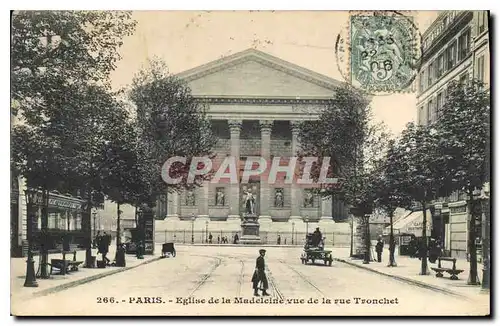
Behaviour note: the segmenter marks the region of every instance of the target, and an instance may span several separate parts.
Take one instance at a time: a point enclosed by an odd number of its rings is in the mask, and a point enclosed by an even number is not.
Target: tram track
[[[241,264],[241,268],[238,280],[238,284],[236,294],[236,295],[238,298],[241,294],[242,287],[244,283],[244,276],[245,276],[244,272],[245,264],[243,260],[239,260],[240,264]]]
[[[202,257],[203,257],[215,259],[215,264],[212,265],[209,271],[205,274],[197,281],[195,286],[193,290],[191,290],[188,296],[189,297],[193,296],[195,292],[197,292],[206,282],[212,275],[215,271],[221,264],[222,263],[222,259],[218,257],[214,256],[202,255],[197,255],[195,256]]]
[[[288,263],[286,261],[279,259],[281,260],[277,260],[284,265],[292,271],[297,275],[306,283],[313,288],[320,294],[324,297],[327,297],[327,295],[319,288],[306,276],[302,273],[300,272]]]

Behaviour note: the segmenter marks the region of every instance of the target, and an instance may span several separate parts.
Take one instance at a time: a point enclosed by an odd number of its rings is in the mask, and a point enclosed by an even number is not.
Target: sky
[[[124,43],[120,51],[122,58],[112,76],[112,83],[115,88],[125,87],[130,84],[134,74],[146,64],[148,59],[156,56],[164,60],[167,64],[171,73],[177,73],[244,50],[252,47],[303,67],[344,82],[337,65],[334,46],[338,34],[345,32],[349,16],[347,11],[135,11],[132,16],[138,23],[134,35],[125,38]],[[375,122],[383,121],[393,134],[398,134],[408,122],[416,120],[416,100],[414,92],[372,97],[372,105]],[[408,12],[422,34],[440,12],[434,11]]]

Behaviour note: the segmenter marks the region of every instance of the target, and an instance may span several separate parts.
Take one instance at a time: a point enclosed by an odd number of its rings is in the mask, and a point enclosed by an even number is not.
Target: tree
[[[380,166],[380,160],[385,150],[389,136],[383,124],[370,124],[371,112],[368,101],[363,95],[348,87],[344,87],[337,90],[327,108],[321,112],[320,120],[302,123],[300,131],[301,157],[318,157],[320,162],[325,157],[330,157],[332,166],[328,173],[328,177],[336,177],[340,179],[342,187],[337,184],[319,184],[319,193],[323,196],[335,195],[345,201],[351,208],[351,214],[366,220],[362,221],[368,225],[369,220],[365,217],[372,213],[375,197],[375,182]],[[321,163],[313,166],[310,178],[319,183]],[[365,262],[369,262],[369,250],[370,242],[368,228],[365,237],[366,243]]]
[[[439,137],[436,131],[433,127],[425,126],[418,126],[413,123],[409,123],[403,131],[400,138],[393,148],[389,153],[388,159],[397,170],[397,179],[402,181],[398,185],[399,190],[404,194],[420,204],[422,208],[423,212],[422,240],[420,245],[421,269],[421,275],[427,275],[427,210],[430,206],[431,201],[443,190],[443,182],[447,175],[444,165],[444,158],[440,151],[438,144]]]
[[[136,114],[142,169],[151,179],[147,182],[148,188],[143,194],[142,198],[138,198],[137,206],[144,203],[151,207],[158,195],[192,186],[192,184],[187,184],[187,178],[190,162],[193,157],[212,156],[211,150],[216,141],[212,131],[210,122],[207,118],[205,108],[192,96],[189,88],[180,80],[174,76],[169,74],[165,63],[157,59],[152,59],[146,68],[139,71],[134,78],[130,92],[130,98],[136,107]],[[161,169],[166,160],[175,156],[187,157],[187,164],[176,164],[171,167],[170,174],[172,178],[182,177],[181,183],[168,185],[161,179]],[[198,176],[195,180],[196,184],[209,177],[210,176]]]
[[[18,171],[28,180],[28,184],[42,187],[46,198],[42,218],[42,229],[46,230],[48,192],[59,188],[73,192],[83,189],[89,203],[82,222],[84,230],[89,234],[87,249],[87,263],[91,255],[90,242],[90,206],[100,199],[99,192],[91,189],[99,178],[96,165],[92,163],[100,143],[93,133],[98,129],[104,132],[113,121],[99,120],[106,116],[106,111],[116,107],[113,97],[109,92],[109,73],[114,69],[116,61],[120,58],[118,50],[122,43],[122,37],[132,34],[135,24],[128,12],[108,11],[19,11],[12,15],[12,113],[21,117],[22,125],[14,126],[12,143],[15,152],[12,156]],[[33,145],[27,145],[25,141],[34,141]],[[45,251],[43,261],[48,257]],[[27,151],[32,146],[35,151]]]
[[[390,139],[386,156],[382,164],[380,173],[375,181],[375,191],[376,195],[375,206],[384,210],[389,216],[390,220],[389,259],[388,267],[396,267],[397,265],[395,259],[395,242],[393,226],[393,219],[395,210],[400,207],[408,207],[411,203],[411,198],[404,192],[404,181],[403,166],[396,159],[395,150],[395,141]]]
[[[490,102],[490,92],[481,81],[473,80],[465,84],[453,83],[448,87],[448,93],[445,103],[439,113],[439,119],[435,126],[441,137],[440,146],[444,159],[444,163],[450,176],[445,182],[448,192],[457,191],[464,191],[467,195],[468,215],[468,248],[470,265],[469,284],[479,284],[477,273],[477,255],[475,246],[476,234],[476,219],[481,218],[480,210],[475,211],[474,207],[477,203],[474,197],[474,191],[479,191],[487,180],[486,160],[487,144],[489,130]]]

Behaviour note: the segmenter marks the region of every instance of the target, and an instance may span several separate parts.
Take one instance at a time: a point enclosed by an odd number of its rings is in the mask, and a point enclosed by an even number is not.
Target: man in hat
[[[267,292],[268,287],[268,283],[267,278],[265,272],[265,261],[264,259],[266,251],[267,250],[261,249],[259,251],[259,256],[256,260],[256,266],[252,279],[254,292],[254,296],[259,296],[258,292],[259,288],[258,286],[261,281],[262,283],[262,295],[265,296],[270,296]]]

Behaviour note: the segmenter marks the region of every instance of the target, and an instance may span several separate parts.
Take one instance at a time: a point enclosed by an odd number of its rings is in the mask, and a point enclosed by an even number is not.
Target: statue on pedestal
[[[250,189],[247,189],[245,193],[245,213],[251,215],[255,215],[255,198]]]

